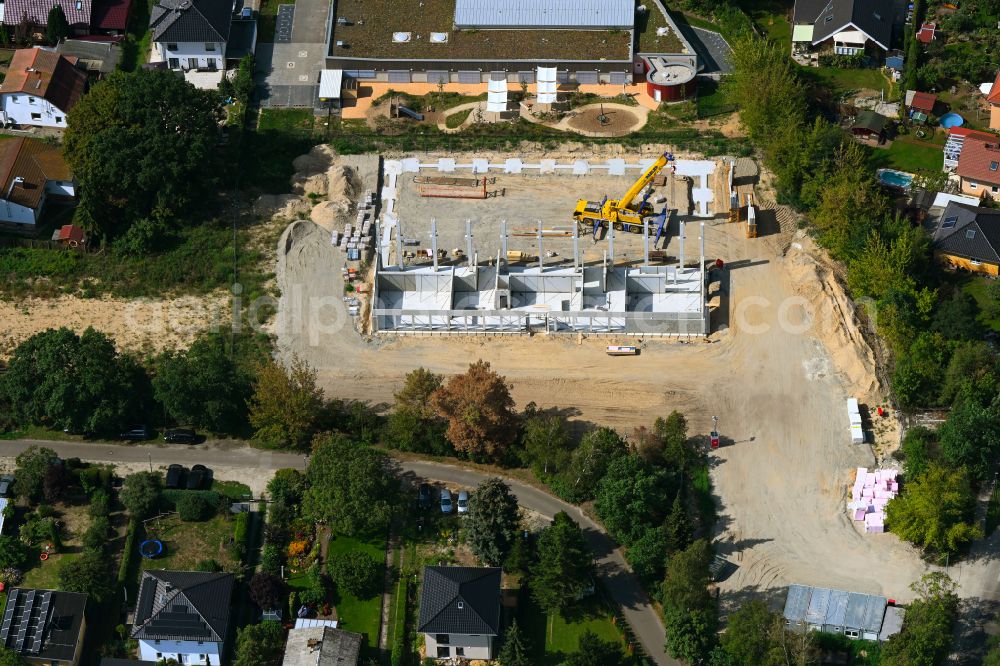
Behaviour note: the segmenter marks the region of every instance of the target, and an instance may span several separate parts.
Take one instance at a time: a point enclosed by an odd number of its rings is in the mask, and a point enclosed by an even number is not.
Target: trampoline
[[[141,556],[148,559],[154,558],[162,554],[164,549],[163,543],[158,540],[146,540],[141,543],[139,548]]]
[[[956,113],[948,113],[940,118],[940,126],[946,129],[957,127],[964,125],[964,121],[963,117]]]

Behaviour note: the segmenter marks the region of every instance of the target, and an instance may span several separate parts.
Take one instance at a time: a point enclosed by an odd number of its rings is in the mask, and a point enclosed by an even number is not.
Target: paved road
[[[529,485],[507,478],[508,483],[522,505],[549,518],[564,510],[582,527],[585,537],[595,554],[598,573],[613,600],[621,607],[624,616],[646,652],[657,664],[673,666],[680,663],[667,656],[664,650],[665,629],[658,615],[619,551],[600,526],[575,507]],[[187,465],[199,463],[214,467],[252,467],[269,470],[290,467],[304,469],[306,460],[302,455],[265,451],[236,444],[213,443],[194,446],[152,444],[129,446],[83,442],[57,442],[34,440],[0,441],[0,457],[13,457],[33,444],[49,447],[62,457],[78,457],[86,460],[128,463],[150,462],[154,465],[177,463]],[[403,477],[411,476],[458,486],[474,487],[489,475],[451,465],[427,461],[400,461]]]

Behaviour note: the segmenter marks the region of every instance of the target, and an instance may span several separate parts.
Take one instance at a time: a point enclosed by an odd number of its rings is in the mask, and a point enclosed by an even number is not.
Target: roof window
[[[828,23],[832,21],[833,20],[833,16],[831,15],[827,15],[824,19],[824,23]]]
[[[952,228],[956,226],[958,220],[957,216],[950,216],[952,217],[945,218],[942,225],[942,228]]]
[[[992,161],[990,164],[990,171],[997,171],[1000,166],[1000,162],[996,161]]]
[[[966,231],[966,238],[971,240],[975,238],[975,229],[970,229]]]

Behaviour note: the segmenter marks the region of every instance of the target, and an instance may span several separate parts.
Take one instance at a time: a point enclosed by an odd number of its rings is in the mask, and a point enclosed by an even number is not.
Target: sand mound
[[[309,212],[309,202],[301,196],[289,194],[281,195],[263,195],[258,198],[255,209],[261,215],[267,217],[275,217],[285,219],[294,219],[301,213]]]
[[[786,256],[789,280],[798,295],[809,303],[816,328],[836,367],[846,378],[849,389],[860,397],[875,395],[879,390],[876,375],[876,362],[874,353],[865,340],[860,330],[854,304],[830,268],[822,264],[813,256],[796,245],[792,246]]]
[[[293,162],[293,166],[296,172],[295,177],[306,177],[324,172],[330,167],[336,154],[330,146],[324,144],[313,147],[309,153],[297,157]]]

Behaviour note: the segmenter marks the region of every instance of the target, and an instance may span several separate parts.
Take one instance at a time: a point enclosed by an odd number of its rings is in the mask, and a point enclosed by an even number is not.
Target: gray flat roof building
[[[461,29],[632,29],[635,21],[635,3],[631,0],[576,0],[571,3],[561,0],[457,0],[455,12],[455,27]]]
[[[883,621],[887,616],[888,599],[880,596],[793,584],[789,587],[783,614],[787,625],[794,629],[845,634],[850,638],[878,641],[883,630]],[[887,635],[898,632],[897,628]]]

